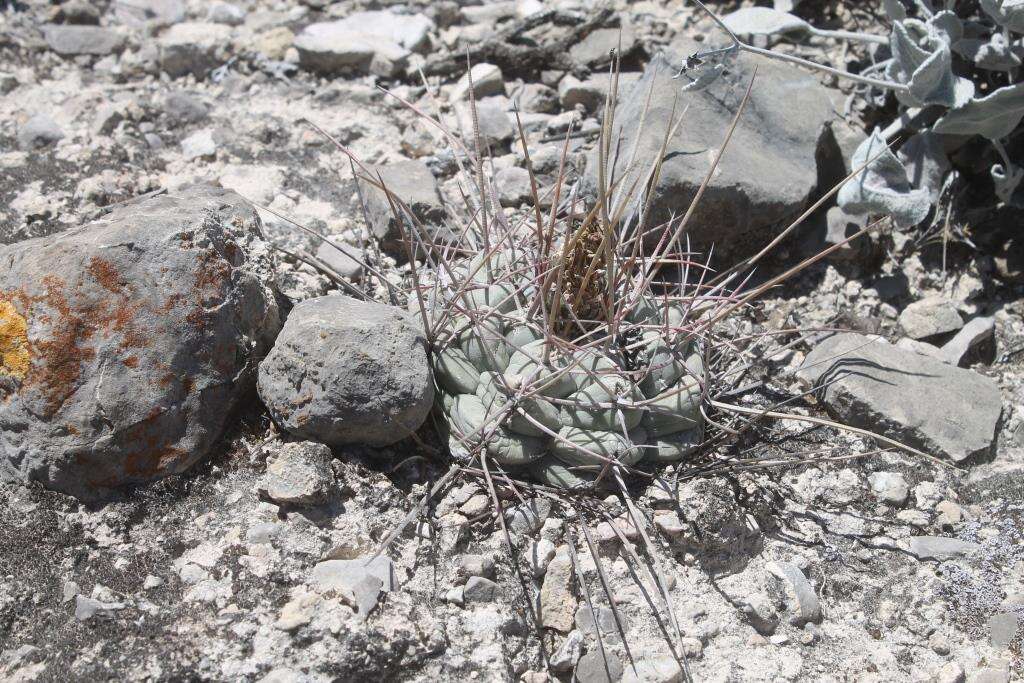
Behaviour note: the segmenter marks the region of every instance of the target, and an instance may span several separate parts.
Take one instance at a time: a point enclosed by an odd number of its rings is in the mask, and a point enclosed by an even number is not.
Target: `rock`
[[[991,317],[977,317],[968,322],[954,337],[941,347],[940,354],[941,359],[954,366],[965,367],[983,355],[990,362],[994,356],[995,346],[995,319]]]
[[[930,297],[909,304],[900,314],[899,323],[905,334],[912,339],[921,340],[926,340],[958,330],[963,326],[963,321],[954,303],[942,297]]]
[[[355,280],[361,277],[364,271],[363,265],[348,253],[364,256],[358,248],[342,243],[338,244],[347,251],[344,252],[326,242],[321,242],[315,253],[315,257],[329,267],[337,274],[351,280]]]
[[[602,110],[607,100],[608,93],[612,83],[611,77],[606,73],[599,73],[593,75],[583,82],[571,75],[567,75],[560,81],[558,91],[559,101],[563,109],[568,110],[574,109],[578,105],[582,106],[588,113],[595,114]],[[619,76],[620,98],[628,92],[639,81],[638,74],[624,73]]]
[[[944,664],[935,675],[935,683],[963,683],[966,679],[965,673],[961,664],[955,661],[951,661]]]
[[[172,25],[158,40],[160,68],[173,78],[191,74],[198,80],[204,79],[208,73],[226,60],[226,51],[229,46],[231,35],[231,28],[222,24],[199,22],[183,22]]]
[[[948,500],[943,500],[935,508],[937,515],[936,522],[940,527],[947,528],[954,527],[962,521],[962,508],[957,504]]]
[[[908,337],[901,337],[895,344],[897,348],[906,350],[938,360],[943,360],[941,352],[939,348],[931,344],[915,340]]]
[[[524,553],[524,558],[531,571],[534,578],[540,578],[544,575],[551,560],[555,557],[556,549],[554,544],[549,539],[541,539],[529,543]]]
[[[998,649],[1006,649],[1017,638],[1020,623],[1020,619],[1016,613],[1010,612],[1002,612],[995,614],[988,618],[987,623],[989,631],[989,635],[992,646]]]
[[[255,50],[269,59],[276,60],[284,60],[288,51],[294,43],[295,35],[291,30],[283,26],[278,26],[267,30],[253,37],[253,46]]]
[[[449,96],[449,101],[455,102],[460,100],[467,99],[470,88],[470,76],[472,76],[474,97],[479,98],[505,94],[505,84],[501,69],[496,65],[485,63],[477,63],[472,66],[469,73],[463,75],[453,87]]]
[[[26,121],[18,130],[17,137],[20,149],[31,150],[54,144],[64,138],[64,133],[58,124],[51,118],[44,114],[37,114]]]
[[[434,390],[423,334],[400,309],[373,302],[362,302],[339,294],[300,301],[292,310],[271,352],[259,366],[258,391],[275,422],[293,435],[335,446],[357,443],[383,447],[404,439],[422,425],[433,404]]]
[[[1010,683],[1011,680],[1009,672],[1006,668],[986,667],[981,667],[974,671],[969,678],[968,683]]]
[[[186,8],[184,0],[116,0],[114,4],[115,17],[121,22],[131,26],[141,26],[148,23],[155,27],[175,24],[184,21],[186,14]]]
[[[294,42],[303,68],[329,75],[353,72],[388,77],[395,76],[404,69],[412,52],[422,52],[429,48],[429,33],[434,27],[433,22],[422,14],[400,15],[385,11],[360,11],[340,20],[310,24],[297,35]]]
[[[214,130],[206,128],[196,132],[184,139],[181,143],[182,154],[185,160],[191,160],[206,157],[212,157],[216,155],[217,147],[217,143],[214,137]]]
[[[172,125],[184,125],[203,121],[208,117],[209,109],[200,99],[188,93],[181,91],[172,91],[167,94],[162,103],[163,112],[169,118]]]
[[[582,654],[584,642],[584,636],[579,630],[573,630],[568,635],[558,650],[550,659],[550,665],[552,669],[557,672],[566,672],[572,670],[576,665]]]
[[[519,535],[527,535],[535,533],[542,527],[547,520],[551,512],[551,501],[546,498],[537,497],[529,500],[513,508],[506,513],[506,522],[511,533]]]
[[[57,8],[59,20],[64,23],[78,25],[98,25],[100,18],[99,10],[84,0],[68,0]]]
[[[891,506],[902,506],[906,501],[909,495],[909,487],[904,477],[900,473],[884,472],[876,472],[869,475],[868,480],[872,491],[879,500]]]
[[[507,100],[500,98],[486,98],[476,102],[477,121],[481,143],[485,149],[490,148],[494,154],[499,150],[505,149],[509,141],[518,135],[513,120],[508,114],[504,104]],[[458,101],[455,106],[456,113],[463,136],[467,139],[472,139],[474,129],[471,103],[467,101]]]
[[[932,560],[943,561],[968,557],[980,551],[981,546],[975,543],[969,542],[954,538],[931,536],[916,536],[910,538],[908,542],[908,552],[920,560]]]
[[[574,621],[577,629],[586,636],[592,636],[597,637],[597,632],[599,627],[602,637],[618,633],[614,612],[609,607],[596,607],[597,619],[594,618],[594,611],[588,605],[580,605],[575,614]],[[628,629],[628,624],[623,623],[624,629]]]
[[[124,119],[125,108],[116,104],[108,103],[99,106],[94,115],[92,124],[89,129],[93,135],[110,135]]]
[[[615,683],[622,678],[624,671],[623,664],[617,655],[609,651],[602,652],[599,647],[582,656],[577,664],[573,679],[574,683]]]
[[[677,660],[670,656],[664,655],[640,655],[635,663],[635,667],[627,663],[621,683],[679,683],[682,679],[682,668]],[[687,657],[693,659],[691,655],[687,652]],[[697,644],[701,644],[698,639]]]
[[[571,47],[569,53],[573,61],[579,65],[593,68],[607,66],[612,60],[612,52],[617,52],[624,58],[631,56],[638,46],[636,34],[630,24],[626,23],[620,28],[603,28],[592,31],[581,40]]]
[[[671,123],[673,106],[677,117],[685,110],[684,123],[670,141],[658,183],[651,193],[639,193],[634,201],[651,201],[648,226],[656,226],[684,215],[708,172],[713,156],[724,139],[756,66],[758,71],[751,96],[722,162],[689,223],[688,234],[697,249],[714,244],[716,253],[756,251],[801,213],[817,183],[816,150],[827,134],[833,108],[827,90],[814,75],[776,61],[767,61],[753,55],[741,54],[729,73],[704,90],[680,94],[678,81],[672,80],[683,57],[693,54],[701,45],[682,36],[672,43],[666,53],[651,60],[639,81],[632,88],[624,88],[616,120],[638,123],[623,127],[622,137],[613,144],[631,154],[621,155],[608,177],[618,177],[621,186],[629,186],[647,166],[625,169],[633,155],[638,159],[652,159],[659,151]],[[597,193],[597,163],[588,163],[585,178],[589,193]],[[651,98],[645,125],[639,125],[650,92]],[[801,102],[798,108],[787,106],[785,102]]]
[[[369,562],[364,558],[348,560],[329,560],[318,563],[311,572],[309,582],[316,592],[328,594],[336,594],[354,603],[360,615],[365,617],[377,603],[381,592],[392,592],[398,589],[398,585],[392,561],[387,556],[379,556]]]
[[[553,629],[567,634],[573,627],[577,601],[573,589],[575,579],[572,561],[567,549],[563,548],[549,564],[540,593],[540,621],[542,626]]]
[[[446,213],[439,194],[436,180],[425,163],[418,160],[408,160],[381,166],[370,166],[365,175],[377,182],[382,182],[391,194],[406,205],[424,226],[441,223]],[[403,262],[408,258],[402,235],[403,228],[409,240],[414,240],[416,227],[408,218],[404,219],[404,225],[401,229],[391,202],[386,193],[366,180],[361,178],[360,183],[366,207],[370,231],[381,243],[382,249]]]
[[[80,621],[85,621],[97,616],[107,616],[116,611],[123,609],[125,605],[119,602],[105,602],[89,597],[82,595],[76,595],[75,618]]]
[[[144,590],[151,590],[158,587],[162,586],[165,582],[162,578],[152,575],[147,575],[144,580],[143,585]]]
[[[559,103],[558,93],[553,89],[541,83],[527,83],[517,92],[513,98],[518,108],[522,112],[553,114],[558,113]]]
[[[20,84],[18,78],[11,73],[0,71],[0,95],[4,95],[8,94],[17,88]]]
[[[737,604],[751,625],[760,635],[768,637],[774,634],[779,624],[779,616],[772,602],[767,595],[761,592],[755,592],[737,599]]]
[[[498,195],[500,205],[504,207],[515,207],[532,200],[532,188],[529,172],[525,169],[517,167],[510,167],[496,171],[493,181]]]
[[[460,555],[456,561],[456,581],[464,581],[473,577],[488,577],[493,578],[495,566],[493,557],[488,555],[470,554],[468,555]]]
[[[988,454],[992,448],[1002,407],[999,387],[993,380],[973,372],[952,367],[924,356],[894,347],[883,340],[852,333],[833,335],[819,343],[807,356],[798,374],[804,381],[817,385],[828,384],[821,393],[830,412],[849,424],[878,432],[929,453],[959,463]]]
[[[298,592],[281,610],[278,619],[274,624],[275,628],[286,631],[293,631],[309,623],[314,615],[316,608],[324,599],[315,592],[308,592],[300,588]]]
[[[218,184],[227,189],[233,190],[249,200],[258,204],[268,204],[280,190],[284,183],[285,176],[282,167],[273,165],[227,164],[218,179]]]
[[[42,26],[43,36],[50,49],[63,56],[93,55],[103,56],[119,52],[124,48],[125,37],[113,29],[95,26],[57,25],[50,24]]]
[[[813,587],[798,567],[791,562],[769,562],[766,566],[767,571],[782,584],[782,593],[790,615],[789,620],[790,624],[797,627],[802,627],[808,623],[820,623],[822,618],[821,606]]]
[[[212,23],[224,24],[234,26],[244,23],[246,16],[245,10],[233,4],[226,2],[214,1],[208,6],[206,16],[206,21]]]
[[[467,582],[463,591],[463,599],[465,603],[478,603],[493,602],[498,592],[498,585],[492,580],[479,576],[473,576]]]
[[[268,459],[267,470],[258,487],[260,494],[279,504],[304,505],[313,505],[323,502],[334,483],[334,476],[330,466],[333,456],[329,448],[322,444],[311,442],[294,442],[282,444]]]
[[[49,237],[24,241],[0,248],[0,342],[5,350],[0,377],[0,478],[30,481],[86,499],[101,498],[113,488],[183,472],[204,457],[223,432],[232,409],[252,391],[257,364],[280,329],[271,254],[253,209],[237,194],[209,187],[199,186],[119,205],[98,221]]]

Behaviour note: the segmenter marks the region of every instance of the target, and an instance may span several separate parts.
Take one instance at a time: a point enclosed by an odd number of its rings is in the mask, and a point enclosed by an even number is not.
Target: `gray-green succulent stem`
[[[736,35],[723,21],[700,0],[691,0],[707,13],[719,27],[728,34],[734,44],[722,50],[716,50],[700,53],[700,57],[736,49],[768,58],[800,65],[809,68],[825,72],[840,78],[897,92],[909,92],[909,86],[896,82],[857,75],[802,58],[773,51],[768,49],[758,48],[743,42]]]
[[[887,45],[889,41],[887,37],[874,34],[836,30],[819,29],[812,26],[808,29],[811,34],[816,36],[850,41]]]

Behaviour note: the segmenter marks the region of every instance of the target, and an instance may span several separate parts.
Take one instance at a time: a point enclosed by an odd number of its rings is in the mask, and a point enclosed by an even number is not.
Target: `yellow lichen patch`
[[[29,348],[27,334],[27,320],[19,314],[11,302],[0,298],[0,373],[12,376],[19,381],[24,379],[29,370],[30,364]]]

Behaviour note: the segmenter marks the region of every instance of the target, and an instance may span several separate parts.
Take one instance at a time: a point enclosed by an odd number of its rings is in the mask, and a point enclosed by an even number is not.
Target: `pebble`
[[[948,500],[944,500],[936,505],[935,510],[938,515],[936,521],[938,525],[944,528],[950,528],[955,526],[961,522],[963,517],[962,509],[957,503]]]
[[[500,205],[504,207],[516,207],[532,200],[532,187],[529,173],[525,168],[512,167],[499,170],[495,174],[493,181],[497,191]]]
[[[463,599],[465,603],[476,603],[493,602],[498,593],[498,585],[492,580],[479,576],[474,576],[469,579],[464,588],[463,593]]]
[[[822,618],[822,611],[816,592],[801,570],[793,563],[777,561],[767,563],[766,568],[770,574],[783,584],[783,592],[791,614],[788,621],[794,626],[801,627],[807,623],[819,623]]]
[[[185,160],[192,160],[202,158],[215,156],[217,149],[217,144],[214,138],[213,130],[209,128],[205,128],[194,133],[185,138],[181,143],[182,154]]]
[[[959,330],[963,325],[963,321],[954,303],[942,297],[929,297],[909,304],[899,316],[899,323],[905,335],[916,340],[927,340]]]
[[[614,683],[620,680],[625,672],[622,662],[616,654],[607,651],[603,652],[598,648],[595,649],[582,656],[577,664],[573,679],[575,683]]]
[[[942,665],[935,676],[935,683],[964,683],[966,679],[965,672],[961,664],[955,661],[951,661]]]
[[[495,565],[493,557],[489,555],[471,554],[467,554],[458,556],[455,565],[456,581],[465,581],[470,578],[475,577],[488,577],[493,578],[495,569]]]
[[[501,69],[495,65],[487,63],[478,63],[473,65],[469,72],[463,75],[450,92],[449,100],[453,102],[466,99],[470,90],[470,76],[472,77],[474,98],[479,98],[505,94],[505,83]]]
[[[307,441],[282,444],[268,459],[266,473],[258,485],[258,492],[278,504],[304,506],[315,505],[325,501],[328,494],[334,486],[334,475],[330,465],[333,455],[330,448],[322,444]]]
[[[542,626],[567,634],[573,627],[577,601],[573,589],[575,579],[572,562],[567,549],[563,547],[549,564],[540,592],[540,619]]]
[[[20,126],[17,135],[19,147],[24,150],[32,150],[48,146],[61,140],[64,136],[64,132],[54,120],[45,114],[37,114]]]
[[[551,513],[552,505],[551,501],[545,498],[534,498],[511,509],[506,515],[506,523],[512,533],[520,535],[528,535],[536,533],[545,523]]]
[[[76,595],[75,618],[81,621],[85,621],[97,616],[107,616],[118,610],[124,609],[125,605],[119,602],[105,602],[89,597],[82,595]]]
[[[550,663],[552,669],[557,672],[565,672],[573,669],[582,655],[584,640],[583,634],[577,630],[572,630],[567,636],[563,643],[551,658]]]
[[[878,499],[887,504],[894,506],[902,506],[906,501],[909,495],[909,487],[902,474],[890,472],[876,472],[869,475],[868,480],[873,492]]]
[[[528,544],[524,554],[525,561],[529,567],[534,578],[539,578],[543,577],[550,563],[554,558],[557,551],[553,542],[545,538],[541,538]]]
[[[995,317],[977,317],[968,322],[954,337],[941,347],[939,354],[942,360],[952,365],[966,367],[978,354],[977,352],[987,347],[994,351]]]
[[[682,680],[682,667],[673,657],[662,655],[638,655],[634,666],[627,662],[621,683],[677,683]],[[696,658],[690,651],[686,653],[688,659]],[[700,645],[699,640],[696,645]]]
[[[979,551],[981,547],[975,543],[964,541],[959,539],[935,536],[916,536],[909,539],[909,552],[920,560],[935,560],[942,561],[968,557]]]

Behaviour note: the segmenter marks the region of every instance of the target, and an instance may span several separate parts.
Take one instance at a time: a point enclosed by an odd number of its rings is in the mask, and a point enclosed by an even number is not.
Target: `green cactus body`
[[[699,346],[681,332],[687,310],[680,304],[668,304],[650,296],[641,298],[627,317],[630,343],[601,340],[599,327],[589,344],[543,332],[545,321],[535,306],[531,309],[529,289],[508,284],[522,281],[511,259],[500,253],[492,256],[491,268],[481,267],[475,256],[446,291],[456,315],[437,316],[443,329],[437,330],[438,350],[432,355],[438,389],[436,411],[454,457],[467,459],[482,452],[504,466],[527,466],[535,479],[554,487],[572,490],[590,488],[609,464],[673,463],[691,455],[703,440],[704,420],[699,406],[706,374]],[[476,268],[469,284],[464,280]]]

